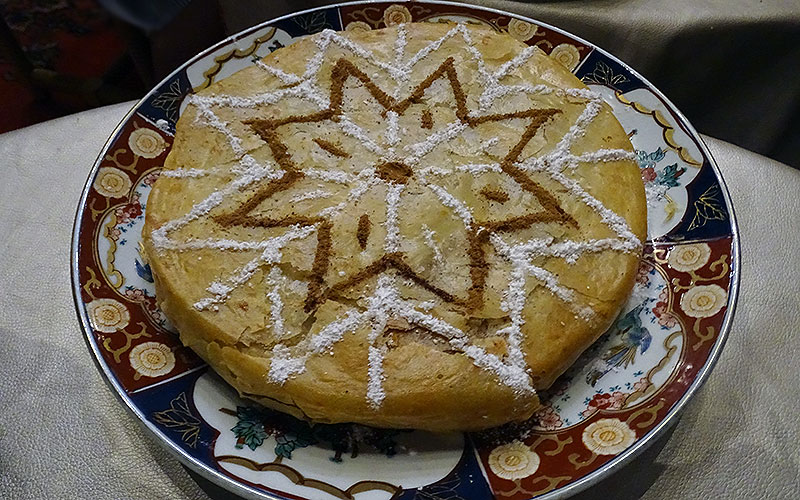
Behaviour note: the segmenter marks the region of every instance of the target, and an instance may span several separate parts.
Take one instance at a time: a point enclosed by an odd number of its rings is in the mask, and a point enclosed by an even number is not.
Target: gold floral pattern
[[[135,130],[131,133],[128,140],[128,144],[132,152],[136,155],[141,157],[150,159],[155,158],[162,154],[165,150],[167,145],[162,136],[158,133],[150,129],[142,127]]]
[[[631,445],[636,440],[636,433],[624,422],[616,418],[608,418],[606,419],[601,419],[587,426],[583,433],[582,438],[583,443],[589,450],[598,455],[615,455],[623,451]]]
[[[488,460],[490,468],[494,474],[501,478],[511,480],[525,478],[535,473],[539,466],[540,462],[540,458],[537,453],[533,452],[530,447],[522,442],[516,440],[510,443],[496,447],[489,455]]]
[[[373,28],[367,23],[362,21],[354,21],[347,24],[344,31],[354,32],[358,32],[369,31]]]
[[[391,5],[385,9],[383,16],[384,23],[388,27],[410,22],[412,21],[412,17],[410,11],[405,6],[399,5]]]
[[[550,54],[550,57],[556,60],[570,71],[574,71],[580,61],[580,56],[578,48],[572,44],[562,43],[553,48]]]
[[[711,250],[708,244],[704,243],[696,243],[698,244],[680,245],[676,246],[670,250],[668,258],[669,265],[674,269],[678,271],[685,272],[695,271],[703,267],[708,261],[711,254]]]
[[[727,301],[727,292],[721,287],[715,284],[709,285],[702,285],[691,288],[681,297],[680,304],[681,309],[689,316],[696,318],[705,318],[713,316],[719,312],[725,305]]]
[[[125,305],[115,299],[102,298],[93,300],[87,304],[87,312],[91,323],[94,330],[106,333],[113,333],[124,328],[129,324],[130,318],[129,312]]]
[[[525,42],[531,39],[537,33],[538,27],[537,25],[517,19],[513,18],[508,22],[507,30],[510,36],[521,42]]]
[[[126,196],[132,187],[132,182],[126,173],[119,169],[114,167],[103,167],[99,169],[96,179],[93,184],[94,189],[103,196],[111,198],[118,198]]]
[[[169,347],[164,344],[157,342],[145,342],[134,347],[130,352],[129,357],[129,361],[133,369],[138,373],[144,376],[151,377],[156,377],[164,375],[170,372],[175,367],[175,356]]]

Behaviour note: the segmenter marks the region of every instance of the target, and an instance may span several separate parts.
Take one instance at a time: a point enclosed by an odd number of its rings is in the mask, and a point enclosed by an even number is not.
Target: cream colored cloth
[[[208,498],[175,459],[168,455],[126,411],[103,381],[84,342],[74,310],[69,276],[69,251],[73,217],[88,171],[110,132],[133,104],[125,103],[62,118],[0,136],[0,236],[0,498],[23,499],[99,498],[104,499],[203,499]],[[793,337],[800,327],[800,172],[720,141],[707,139],[729,185],[739,219],[744,257],[739,306],[728,343],[706,386],[691,403],[669,439],[662,440],[623,471],[577,498],[619,499],[732,498],[797,498],[800,473],[800,421],[795,414],[800,398],[800,342]]]

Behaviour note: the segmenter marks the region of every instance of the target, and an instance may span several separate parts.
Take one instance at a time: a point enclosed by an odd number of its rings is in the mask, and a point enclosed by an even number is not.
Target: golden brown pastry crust
[[[302,75],[326,34],[313,35],[269,55],[262,61],[284,75],[253,66],[202,90],[181,115],[171,152],[148,200],[143,237],[161,308],[178,329],[182,339],[243,395],[291,414],[321,422],[357,422],[376,426],[443,430],[484,428],[530,417],[539,404],[535,394],[519,387],[547,388],[611,323],[631,290],[646,229],[645,198],[639,171],[630,154],[630,142],[608,107],[579,92],[586,87],[558,63],[503,34],[477,27],[464,28],[491,72],[516,58],[526,57],[499,80],[505,85],[537,85],[578,92],[507,93],[482,110],[480,98],[486,85],[468,47],[456,34],[408,70],[408,77],[394,75],[332,42],[314,81],[323,101],[293,97],[251,106],[235,100],[302,86],[287,75]],[[553,250],[566,241],[584,242],[583,251],[529,252],[523,260],[529,264],[519,292],[526,302],[519,315],[520,349],[528,374],[523,382],[481,364],[431,326],[388,309],[389,321],[375,334],[376,318],[356,324],[328,346],[304,358],[301,369],[278,381],[274,375],[277,344],[280,356],[300,358],[330,333],[330,325],[352,314],[378,309],[367,300],[378,294],[380,276],[393,276],[392,289],[420,315],[442,321],[467,335],[467,342],[501,363],[512,364],[510,294],[514,267],[521,264],[501,251],[534,240]],[[568,161],[554,155],[555,175],[525,159],[548,157],[594,102],[599,106],[566,152],[575,156],[605,150],[618,151],[599,161]],[[381,159],[362,138],[343,132],[342,120],[354,122],[380,147],[397,142],[397,150],[462,125],[463,131],[429,150],[411,147],[400,160]],[[183,225],[174,224],[243,176],[241,154],[284,173],[226,191],[222,202]],[[372,52],[380,61],[396,61],[399,27],[340,35]],[[406,24],[405,58],[447,35],[454,25]],[[289,240],[277,255],[259,261],[245,281],[232,287],[230,281],[268,248],[255,243],[305,231],[305,236]],[[184,242],[209,240],[251,242],[251,249],[234,251]],[[388,221],[387,196],[399,191],[396,222]],[[570,190],[571,181],[602,204],[602,210]],[[337,182],[318,172],[334,168],[350,176]],[[354,201],[351,193],[355,182],[374,182]],[[607,214],[620,217],[630,237],[625,240]],[[614,245],[586,250],[586,242],[617,240]],[[463,164],[497,166],[464,173]],[[385,122],[397,119],[395,138]],[[370,373],[370,346],[377,350]],[[233,146],[226,130],[241,142]],[[217,127],[211,116],[228,125]],[[365,166],[375,168],[360,178]]]

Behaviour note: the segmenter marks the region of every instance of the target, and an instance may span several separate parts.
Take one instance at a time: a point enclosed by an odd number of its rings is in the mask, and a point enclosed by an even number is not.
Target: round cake
[[[441,431],[480,429],[529,418],[539,405],[536,391],[547,388],[608,328],[632,289],[646,231],[646,204],[642,181],[628,137],[601,98],[545,53],[485,27],[425,22],[363,32],[323,32],[304,38],[191,96],[177,124],[174,144],[147,202],[144,241],[161,308],[180,333],[180,337],[244,397],[316,423],[354,422],[373,426]]]

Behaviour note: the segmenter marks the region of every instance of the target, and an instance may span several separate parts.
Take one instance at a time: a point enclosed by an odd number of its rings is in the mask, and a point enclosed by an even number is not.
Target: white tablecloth
[[[0,498],[41,499],[89,498],[114,499],[204,499],[209,498],[185,470],[140,428],[103,382],[85,345],[74,311],[69,275],[69,250],[73,217],[87,173],[110,132],[133,104],[127,103],[65,117],[0,136],[0,348]],[[620,473],[582,495],[580,499],[771,498],[795,499],[800,495],[800,419],[796,418],[800,391],[800,340],[796,336],[800,323],[800,172],[718,140],[706,139],[728,182],[739,220],[743,254],[740,302],[728,344],[707,384],[688,407],[673,433]]]

